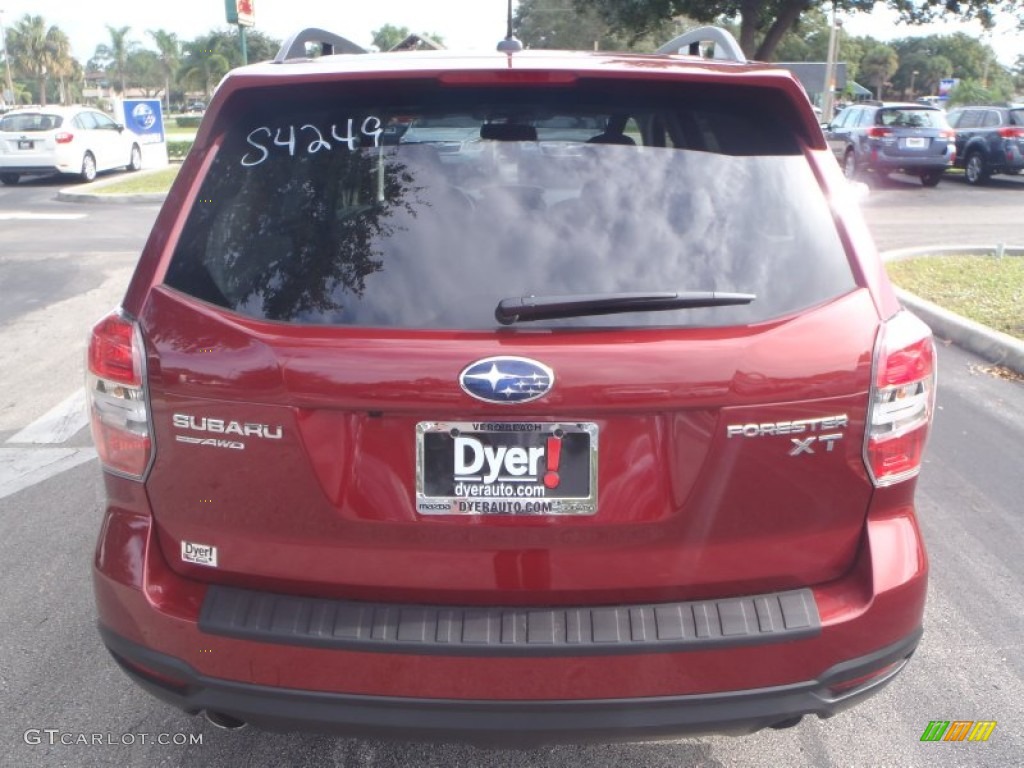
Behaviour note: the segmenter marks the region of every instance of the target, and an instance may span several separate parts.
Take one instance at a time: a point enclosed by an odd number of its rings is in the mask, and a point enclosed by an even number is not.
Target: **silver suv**
[[[944,171],[953,164],[956,155],[955,136],[946,119],[944,112],[928,105],[869,102],[849,106],[826,127],[826,139],[848,178],[852,179],[869,172],[882,176],[899,171],[919,177],[923,185],[931,187],[938,185]]]

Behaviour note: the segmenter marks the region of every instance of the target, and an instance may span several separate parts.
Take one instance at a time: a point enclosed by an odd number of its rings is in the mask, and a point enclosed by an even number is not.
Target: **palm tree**
[[[76,75],[76,66],[80,69],[78,62],[70,55],[70,42],[66,34],[57,27],[51,27],[48,31],[46,37],[47,44],[46,48],[45,63],[50,74],[58,78],[60,104],[68,105],[72,101],[68,89],[68,78]]]
[[[54,76],[60,80],[60,98],[63,103],[68,99],[66,78],[74,74],[75,61],[70,54],[70,43],[66,34],[56,26],[47,26],[43,17],[26,15],[8,31],[8,52],[13,70],[22,78],[35,82],[37,91],[31,98],[46,106],[48,97],[47,88],[49,77]]]
[[[127,89],[126,82],[126,74],[128,57],[139,44],[134,41],[128,41],[126,37],[131,27],[127,26],[118,28],[106,25],[112,41],[109,46],[104,44],[98,45],[93,58],[105,60],[115,70],[120,87],[119,92],[123,95]]]
[[[39,92],[39,103],[46,106],[46,86],[48,70],[47,37],[48,32],[45,21],[42,16],[31,16],[26,14],[11,28],[8,38],[8,51],[13,67],[26,78],[36,82]]]
[[[224,50],[224,40],[222,35],[212,33],[185,44],[184,69],[181,78],[184,85],[203,90],[205,98],[208,100],[215,83],[226,74],[231,67],[228,52]]]
[[[881,100],[884,86],[888,80],[897,70],[899,66],[899,58],[897,52],[889,45],[879,44],[871,48],[864,56],[861,61],[860,69],[876,88],[876,99]]]
[[[167,112],[170,112],[171,80],[179,65],[181,53],[181,46],[176,34],[159,29],[157,30],[148,30],[147,32],[153,39],[157,47],[159,57],[165,80],[165,103]]]

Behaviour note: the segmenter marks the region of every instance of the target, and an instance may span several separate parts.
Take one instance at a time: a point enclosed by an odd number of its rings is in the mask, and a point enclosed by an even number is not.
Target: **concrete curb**
[[[61,189],[57,192],[57,199],[66,202],[111,204],[161,202],[166,198],[166,193],[104,194],[97,192],[105,187],[125,180],[125,174],[119,174],[112,177]],[[140,170],[130,175],[132,179],[164,170],[164,167]]]
[[[958,245],[917,247],[891,250],[882,253],[882,261],[898,261],[925,256],[964,255],[979,256],[1008,256],[1019,257],[1024,256],[1024,246],[1016,245],[996,244],[998,245]]]
[[[903,305],[927,323],[937,336],[947,339],[995,364],[1002,365],[1024,376],[1024,342],[945,309],[902,289],[896,288],[897,295]],[[990,255],[1000,252],[1005,256],[1024,257],[1024,247],[995,246],[959,246],[927,247],[885,252],[881,255],[884,261],[891,261],[917,257],[947,254]]]

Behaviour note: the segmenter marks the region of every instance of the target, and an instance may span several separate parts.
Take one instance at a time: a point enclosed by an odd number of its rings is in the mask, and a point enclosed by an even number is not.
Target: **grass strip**
[[[896,285],[948,310],[1020,339],[1024,339],[1024,257],[1010,256],[943,255],[911,258],[887,263],[886,267],[891,279]]]
[[[166,168],[156,171],[137,174],[124,175],[119,181],[96,188],[92,193],[100,195],[134,194],[155,193],[166,193],[177,174],[180,166],[176,165],[171,165]]]

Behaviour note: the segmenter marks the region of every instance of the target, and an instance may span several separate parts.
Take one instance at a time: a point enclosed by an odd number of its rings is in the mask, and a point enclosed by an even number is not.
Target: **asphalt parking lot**
[[[806,720],[795,728],[739,738],[713,736],[656,743],[484,751],[468,746],[407,744],[303,734],[276,734],[249,729],[227,733],[161,705],[131,684],[104,652],[95,631],[89,568],[103,497],[102,482],[81,413],[71,402],[62,430],[48,428],[26,443],[24,431],[80,391],[85,333],[92,321],[118,302],[156,211],[155,205],[91,206],[54,200],[60,182],[40,180],[0,190],[0,383],[0,501],[0,569],[5,587],[0,593],[0,764],[13,766],[221,766],[225,765],[454,766],[822,766],[1024,766],[1024,564],[1024,534],[1020,458],[1024,453],[1024,383],[990,374],[987,363],[950,345],[940,346],[938,414],[918,492],[919,511],[932,569],[925,637],[902,677],[868,703],[828,721]],[[953,244],[1024,244],[1024,177],[996,177],[988,187],[974,189],[953,176],[931,190],[899,177],[873,187],[863,211],[882,249]],[[923,731],[935,720],[996,721],[987,743],[921,742]],[[28,476],[11,474],[28,461],[35,468]]]

